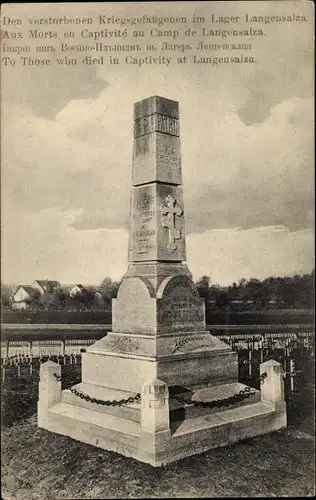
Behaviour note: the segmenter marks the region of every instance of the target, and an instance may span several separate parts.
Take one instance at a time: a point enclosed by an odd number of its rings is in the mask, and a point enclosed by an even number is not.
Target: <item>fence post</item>
[[[279,416],[280,420],[279,422],[282,428],[287,426],[286,405],[284,395],[284,372],[280,363],[272,359],[260,364],[260,377],[266,372],[266,377],[261,382],[261,402],[273,403],[275,411]]]
[[[33,345],[32,341],[30,341],[28,342],[29,352],[29,357],[32,358],[33,352],[33,348],[32,350]]]
[[[159,452],[165,449],[166,445],[171,438],[169,411],[169,394],[167,384],[157,379],[152,379],[144,384],[141,391],[141,415],[140,438],[140,450],[142,454],[146,455],[150,463],[157,463]]]
[[[66,345],[65,344],[65,340],[61,340],[62,348],[62,356],[65,357],[65,349]]]
[[[253,361],[252,358],[252,352],[250,349],[248,352],[248,365],[249,377],[252,378],[252,365]]]
[[[38,426],[45,428],[45,422],[49,409],[56,404],[61,401],[61,381],[56,378],[54,374],[57,374],[57,376],[61,376],[61,367],[60,365],[50,360],[40,365],[39,397],[38,402]]]
[[[295,368],[295,363],[294,359],[290,359],[290,380],[291,392],[294,392],[294,386]]]
[[[7,340],[6,345],[6,358],[9,358],[9,352],[10,344],[10,340]]]

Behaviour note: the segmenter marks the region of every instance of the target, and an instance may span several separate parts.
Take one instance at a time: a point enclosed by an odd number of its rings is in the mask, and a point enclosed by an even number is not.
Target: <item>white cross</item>
[[[166,206],[161,205],[161,212],[163,216],[162,220],[162,224],[165,228],[169,229],[169,237],[168,248],[169,252],[173,252],[177,249],[176,240],[181,239],[181,230],[175,228],[175,216],[179,217],[183,214],[183,210],[177,205],[177,201],[173,196],[169,194],[166,198]]]

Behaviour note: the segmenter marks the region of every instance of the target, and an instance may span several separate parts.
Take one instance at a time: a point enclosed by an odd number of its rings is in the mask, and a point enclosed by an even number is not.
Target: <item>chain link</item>
[[[213,401],[207,401],[205,402],[201,401],[197,401],[188,399],[181,396],[174,395],[169,397],[182,403],[206,408],[207,407],[217,407],[228,406],[232,404],[235,404],[244,400],[248,398],[256,392],[252,391],[251,393],[251,387],[247,386],[241,390],[237,393],[230,397],[217,400]],[[258,378],[262,384],[262,382],[267,376],[267,372],[263,372]]]
[[[74,394],[85,401],[101,405],[114,407],[135,402],[139,400],[140,400],[141,396],[139,393],[134,396],[131,396],[125,399],[117,400],[101,400],[96,398],[92,398],[88,395],[81,392],[74,388],[70,388],[69,390]]]
[[[183,404],[187,404],[206,408],[207,407],[216,407],[227,406],[243,401],[244,399],[248,399],[251,395],[255,394],[255,392],[251,392],[251,388],[248,386],[241,390],[237,393],[232,396],[218,400],[205,402],[188,399],[182,396],[172,395],[169,397]],[[140,400],[141,396],[139,393],[134,396],[119,400],[102,400],[95,398],[93,398],[86,394],[80,391],[73,387],[68,390],[72,393],[81,399],[85,400],[85,401],[101,405],[114,407],[135,402]],[[261,382],[267,377],[267,373],[265,371],[259,378]],[[59,381],[63,380],[60,374],[54,373],[54,377]]]
[[[141,399],[141,395],[139,393],[134,396],[130,396],[130,397],[119,400],[103,400],[95,398],[93,398],[86,394],[80,391],[73,387],[69,389],[71,393],[72,393],[81,399],[85,400],[85,401],[101,405],[108,406],[114,406],[112,407],[120,406],[138,401]],[[58,381],[62,381],[62,377],[58,374],[54,372],[54,376]]]
[[[235,404],[244,400],[248,398],[256,392],[251,392],[251,387],[247,386],[241,390],[237,393],[230,397],[212,401],[197,401],[185,398],[182,396],[173,395],[171,398],[176,400],[181,403],[195,406],[204,408],[228,406],[232,404]]]

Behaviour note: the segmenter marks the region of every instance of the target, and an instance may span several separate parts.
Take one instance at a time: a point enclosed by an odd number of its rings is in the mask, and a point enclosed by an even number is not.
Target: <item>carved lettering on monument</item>
[[[182,295],[186,293],[190,293],[190,299],[195,300],[198,305],[200,302],[199,294],[197,289],[193,282],[188,278],[179,276],[172,279],[167,285],[164,291],[164,295],[169,295],[173,292],[177,292],[177,295]]]
[[[142,237],[147,236],[151,236],[155,234],[155,230],[151,230],[143,229],[145,230],[137,231],[136,232],[136,236]],[[144,227],[144,225],[141,226]]]
[[[109,343],[109,347],[120,352],[130,352],[131,350],[136,351],[140,348],[140,344],[138,339],[132,339],[129,337],[120,337],[116,338],[112,338],[110,342]]]
[[[175,301],[168,309],[161,311],[160,318],[162,323],[166,324],[170,323],[181,322],[195,323],[198,322],[203,321],[204,317],[203,311],[199,310],[196,303],[188,301]]]
[[[134,235],[136,243],[136,253],[149,253],[154,247],[154,243],[149,241],[156,233],[156,229],[148,227],[153,218],[155,214],[155,210],[151,210],[151,206],[154,204],[155,198],[150,192],[142,190],[138,194],[136,198],[136,203],[135,226]]]
[[[176,240],[179,240],[181,237],[181,229],[176,229],[175,216],[179,217],[183,214],[183,210],[177,203],[176,199],[171,195],[166,196],[166,206],[162,205],[161,204],[162,224],[163,227],[169,230],[168,235],[169,236],[167,249],[172,254],[177,248]]]
[[[156,131],[167,134],[175,136],[179,136],[179,121],[173,118],[157,114],[156,117]]]
[[[149,115],[135,120],[134,125],[134,134],[135,138],[151,133],[155,131],[155,115]]]
[[[186,337],[186,338],[179,340],[176,341],[172,352],[173,354],[178,351],[187,352],[202,348],[208,347],[209,348],[215,346],[215,342],[210,340],[209,338],[207,342],[206,341],[203,337]]]
[[[164,165],[168,166],[170,169],[175,167],[179,168],[181,167],[181,163],[179,149],[172,144],[162,143],[159,140],[157,147],[157,162]]]
[[[149,192],[145,191],[140,191],[142,192],[139,192],[136,203],[136,206],[139,211],[144,212],[148,211],[151,204],[153,203],[154,199],[154,198]]]
[[[154,245],[147,242],[149,241],[145,240],[139,240],[141,241],[137,241],[137,247],[136,249],[137,253],[149,253],[154,247]]]
[[[151,133],[158,132],[174,136],[179,137],[180,134],[179,129],[179,120],[166,116],[161,115],[157,113],[152,115],[142,117],[134,121],[134,136],[135,138]]]
[[[178,276],[169,282],[164,290],[162,299],[159,301],[158,310],[158,321],[161,326],[170,328],[174,331],[204,330],[205,326],[205,315],[203,306],[197,290],[193,282],[188,277]]]

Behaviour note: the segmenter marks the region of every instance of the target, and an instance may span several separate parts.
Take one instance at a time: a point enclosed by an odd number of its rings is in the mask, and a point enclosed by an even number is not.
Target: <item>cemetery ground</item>
[[[74,499],[115,498],[142,498],[213,497],[314,496],[315,491],[314,476],[314,438],[303,431],[291,428],[241,442],[224,448],[220,448],[173,463],[163,468],[155,468],[120,455],[93,447],[37,428],[36,415],[28,419],[4,430],[2,440],[2,497],[6,500],[16,499],[20,500],[49,498],[53,500],[64,498]]]
[[[4,416],[2,434],[2,495],[5,500],[16,500],[49,498],[54,499],[141,498],[215,497],[315,496],[314,387],[307,388],[292,395],[288,402],[288,428],[269,434],[246,440],[224,448],[214,449],[199,455],[189,457],[161,468],[154,468],[146,464],[38,428],[36,411],[37,381],[23,385],[23,377],[18,384],[14,380],[15,398],[8,400],[3,393],[2,408]],[[65,370],[63,385],[73,384],[75,380]],[[75,379],[80,375],[79,365]]]

